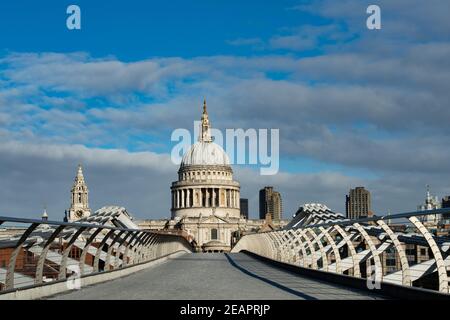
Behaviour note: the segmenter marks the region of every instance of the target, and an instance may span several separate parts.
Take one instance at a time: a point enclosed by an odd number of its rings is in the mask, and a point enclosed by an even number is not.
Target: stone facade
[[[234,218],[227,217],[223,218],[213,215],[208,216],[188,217],[183,218],[177,221],[172,219],[162,220],[148,220],[136,221],[140,229],[166,231],[170,233],[174,230],[180,230],[186,232],[194,240],[197,251],[204,252],[226,252],[230,250],[239,239],[241,237],[246,234],[269,231],[281,228],[288,224],[287,220],[272,221],[270,215],[265,219],[256,219]]]
[[[178,174],[179,178],[178,181],[172,183],[172,218],[193,217],[197,217],[201,214],[204,216],[213,214],[220,217],[228,217],[240,218],[240,187],[238,182],[233,181],[233,177],[231,167],[227,166],[213,165],[192,165],[181,167]]]
[[[431,210],[440,209],[442,205],[438,200],[437,196],[435,196],[431,195],[430,188],[429,184],[428,186],[427,184],[427,190],[425,199],[424,203],[420,205],[417,207],[418,211],[424,211]],[[424,216],[423,219],[424,219],[423,223],[425,223],[427,227],[429,227],[436,226],[442,219],[442,215],[438,214],[434,214],[432,215]]]
[[[184,230],[194,238],[198,249],[202,251],[229,251],[234,240],[233,235],[245,221],[241,221],[240,212],[240,186],[238,182],[233,180],[233,173],[228,156],[223,149],[212,141],[209,119],[205,100],[203,107],[203,111],[201,119],[201,128],[198,140],[184,155],[178,172],[178,180],[172,183],[171,190],[172,205],[171,210],[171,217],[174,221],[172,227]]]

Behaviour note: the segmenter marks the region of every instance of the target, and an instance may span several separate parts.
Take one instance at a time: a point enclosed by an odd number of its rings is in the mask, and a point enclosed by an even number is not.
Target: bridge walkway
[[[185,254],[172,258],[161,264],[122,278],[51,297],[51,299],[59,299],[82,300],[86,299],[101,300],[116,299],[120,300],[135,299],[153,299],[168,300],[172,299],[193,300],[236,300],[305,299],[309,300],[322,299],[382,299],[382,296],[334,284],[307,278],[273,266],[242,253],[224,254],[218,253]]]

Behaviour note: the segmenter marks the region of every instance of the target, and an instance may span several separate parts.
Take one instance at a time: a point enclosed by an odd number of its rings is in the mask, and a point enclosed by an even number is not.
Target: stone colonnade
[[[240,201],[239,190],[230,188],[200,187],[196,188],[190,187],[185,188],[178,188],[172,191],[172,208],[175,209],[191,208],[196,207],[210,207],[233,208],[239,209],[240,205]]]

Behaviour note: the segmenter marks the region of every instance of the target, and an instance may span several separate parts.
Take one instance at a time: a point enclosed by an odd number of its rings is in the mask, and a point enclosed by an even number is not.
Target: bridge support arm
[[[352,258],[353,266],[353,275],[356,277],[361,277],[359,262],[356,257],[357,255],[356,251],[351,239],[347,233],[338,225],[334,225],[333,228],[338,232],[345,242],[346,242],[348,251],[349,251]]]
[[[329,231],[333,228],[329,228],[327,231],[324,227],[319,227],[319,229],[325,236],[328,242],[332,248],[335,257],[336,269],[336,273],[341,274],[342,274],[341,259],[340,255],[339,250],[334,240],[330,234]]]
[[[448,279],[446,267],[441,253],[439,248],[436,243],[431,234],[423,224],[415,216],[409,217],[409,219],[419,231],[423,235],[432,251],[437,269],[438,273],[439,281],[439,291],[445,293],[449,293]]]
[[[404,249],[397,236],[389,227],[383,220],[378,220],[377,223],[386,233],[393,243],[396,250],[399,256],[402,270],[402,284],[406,286],[411,286],[412,284],[410,275],[409,266],[408,260]]]
[[[328,271],[328,259],[321,241],[317,235],[313,230],[308,228],[307,230],[306,228],[306,232],[309,232],[314,239],[318,246],[322,257],[322,263],[324,271]]]
[[[354,223],[353,225],[357,231],[361,234],[368,245],[375,263],[375,277],[374,281],[378,283],[382,282],[382,276],[383,274],[381,261],[376,247],[371,238],[364,229],[359,223]],[[366,265],[371,266],[371,264],[369,263]],[[370,258],[369,260],[368,258],[368,262],[370,262]],[[366,276],[369,277],[369,275]]]

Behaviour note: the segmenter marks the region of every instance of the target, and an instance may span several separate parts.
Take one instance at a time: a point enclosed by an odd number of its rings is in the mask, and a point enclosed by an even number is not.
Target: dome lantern
[[[210,124],[207,111],[206,99],[205,98],[203,105],[203,113],[201,119],[201,128],[199,137],[198,141],[201,142],[212,142],[212,139],[210,129]]]
[[[191,146],[190,148],[183,156],[180,168],[187,167],[185,166],[207,165],[230,166],[230,159],[222,147],[212,141],[211,132],[211,127],[208,116],[206,100],[204,100],[203,107],[203,111],[201,119],[201,129],[199,135],[198,142]]]

